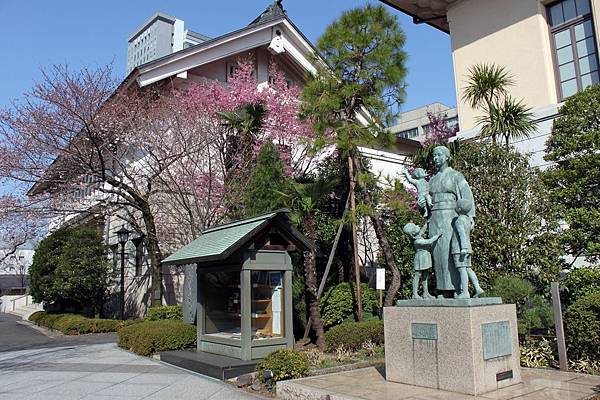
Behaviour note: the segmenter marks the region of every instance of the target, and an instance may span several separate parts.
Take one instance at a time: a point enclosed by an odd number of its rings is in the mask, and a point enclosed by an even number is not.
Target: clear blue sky
[[[162,11],[185,21],[186,28],[214,37],[245,26],[268,6],[273,0],[194,0],[0,0],[0,80],[0,107],[6,107],[12,99],[19,98],[40,75],[40,68],[52,65],[65,63],[76,69],[82,66],[94,67],[113,62],[115,71],[120,77],[124,77],[126,66],[127,36],[156,11]],[[449,36],[427,25],[414,25],[411,18],[389,7],[389,11],[397,15],[407,37],[405,49],[409,55],[408,66],[408,95],[402,110],[407,110],[438,101],[451,106],[456,105]],[[311,41],[315,42],[326,26],[337,18],[343,10],[364,4],[368,0],[284,0],[283,4],[290,18]]]

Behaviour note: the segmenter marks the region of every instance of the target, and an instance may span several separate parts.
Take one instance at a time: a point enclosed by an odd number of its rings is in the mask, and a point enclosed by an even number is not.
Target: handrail
[[[15,311],[16,309],[16,301],[21,299],[25,297],[25,306],[28,306],[29,301],[28,300],[30,299],[28,299],[30,295],[31,294],[27,293],[21,296],[10,300],[12,303],[12,311]]]

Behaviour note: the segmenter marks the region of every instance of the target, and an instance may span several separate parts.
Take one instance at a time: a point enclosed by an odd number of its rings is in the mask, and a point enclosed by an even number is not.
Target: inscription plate
[[[411,326],[412,339],[434,340],[438,340],[438,333],[436,324],[421,323],[412,323]]]
[[[483,348],[483,356],[484,360],[487,360],[503,356],[512,355],[512,333],[509,320],[490,323],[482,324]]]

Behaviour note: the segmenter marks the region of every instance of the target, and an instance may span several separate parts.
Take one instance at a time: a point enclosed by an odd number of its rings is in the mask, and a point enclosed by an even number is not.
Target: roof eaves
[[[383,3],[389,6],[410,16],[413,18],[413,22],[419,20],[421,20],[421,17],[406,9],[397,5],[393,2],[389,0],[379,0]],[[448,34],[450,33],[448,29],[445,29],[441,26],[437,25],[430,21],[422,21],[436,29]]]

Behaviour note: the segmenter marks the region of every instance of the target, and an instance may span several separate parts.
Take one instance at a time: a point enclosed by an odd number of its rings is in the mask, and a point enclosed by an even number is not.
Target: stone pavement
[[[477,397],[427,388],[389,382],[385,381],[384,367],[371,367],[341,373],[312,377],[277,383],[277,394],[280,399],[340,400],[472,400],[480,399],[485,400],[577,400],[593,398],[595,393],[600,393],[600,376],[592,376],[583,374],[537,369],[522,369],[523,383],[485,394]]]
[[[166,399],[211,399],[254,400],[258,398],[217,380],[181,370],[161,363],[153,359],[138,356],[120,349],[114,342],[104,344],[89,344],[0,352],[0,400],[105,400]]]

